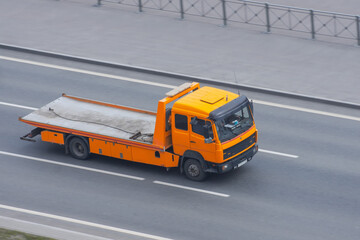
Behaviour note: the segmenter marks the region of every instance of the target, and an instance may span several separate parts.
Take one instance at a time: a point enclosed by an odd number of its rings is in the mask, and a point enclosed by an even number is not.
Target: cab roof
[[[203,117],[209,117],[209,113],[228,103],[238,97],[239,95],[228,91],[206,86],[197,90],[186,95],[178,100],[174,103],[173,108],[174,109],[182,110],[191,113],[197,113],[195,114]]]

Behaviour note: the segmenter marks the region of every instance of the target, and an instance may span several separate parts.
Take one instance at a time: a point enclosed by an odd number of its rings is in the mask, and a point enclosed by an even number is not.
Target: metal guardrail
[[[180,15],[181,19],[184,19],[185,15],[202,17],[220,20],[226,26],[229,22],[238,23],[243,23],[251,25],[263,26],[268,33],[273,29],[277,29],[303,33],[308,33],[313,40],[318,36],[323,36],[354,40],[360,47],[360,16],[329,12],[319,11],[308,9],[284,6],[252,1],[232,0],[116,0],[97,0],[97,5],[100,6],[105,2],[137,7],[141,13],[145,9],[150,9],[176,13]]]

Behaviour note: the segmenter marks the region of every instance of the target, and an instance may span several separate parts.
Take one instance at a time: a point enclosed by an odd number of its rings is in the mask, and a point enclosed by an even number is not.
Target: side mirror
[[[205,137],[204,141],[206,144],[213,143],[214,141],[210,135],[209,130],[210,132],[211,126],[212,125],[205,125],[203,126],[204,130],[204,137]]]
[[[190,122],[191,125],[194,125],[198,123],[197,118],[198,117],[193,117],[191,121]]]
[[[205,125],[203,127],[204,135],[205,139],[206,139],[210,138],[209,130],[211,126]]]

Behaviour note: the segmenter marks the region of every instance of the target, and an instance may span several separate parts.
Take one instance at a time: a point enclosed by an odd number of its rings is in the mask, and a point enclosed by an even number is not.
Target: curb
[[[190,81],[195,81],[197,82],[211,84],[219,86],[223,86],[242,90],[246,90],[254,92],[262,93],[279,96],[302,100],[310,101],[343,107],[355,109],[360,109],[360,104],[349,102],[307,95],[294,93],[283,91],[241,84],[227,82],[223,82],[218,80],[208,78],[204,78],[188,75],[164,71],[142,67],[116,63],[112,62],[104,61],[76,56],[41,50],[0,43],[0,48],[15,51],[29,53],[49,57],[85,63],[109,67],[128,70],[138,72],[161,76]]]
[[[18,231],[34,235],[62,240],[111,240],[111,239],[79,232],[74,231],[43,224],[31,222],[27,221],[4,216],[0,216],[0,227],[14,231]]]

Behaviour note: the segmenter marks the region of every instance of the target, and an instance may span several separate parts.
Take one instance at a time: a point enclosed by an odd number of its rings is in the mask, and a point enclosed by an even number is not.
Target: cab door
[[[189,123],[188,116],[180,114],[175,114],[172,118],[172,137],[173,149],[176,154],[183,155],[185,151],[189,149],[190,148],[189,139]]]
[[[191,116],[191,122],[189,131],[190,145],[190,149],[199,153],[203,156],[205,160],[213,162],[215,161],[215,152],[216,148],[215,145],[215,141],[214,141],[210,143],[205,143],[205,135],[206,137],[205,131],[209,131],[204,128],[205,125],[207,125],[211,128],[211,122],[208,120],[197,118],[193,116],[192,118]],[[211,130],[210,132],[210,137],[214,138],[214,137]]]

